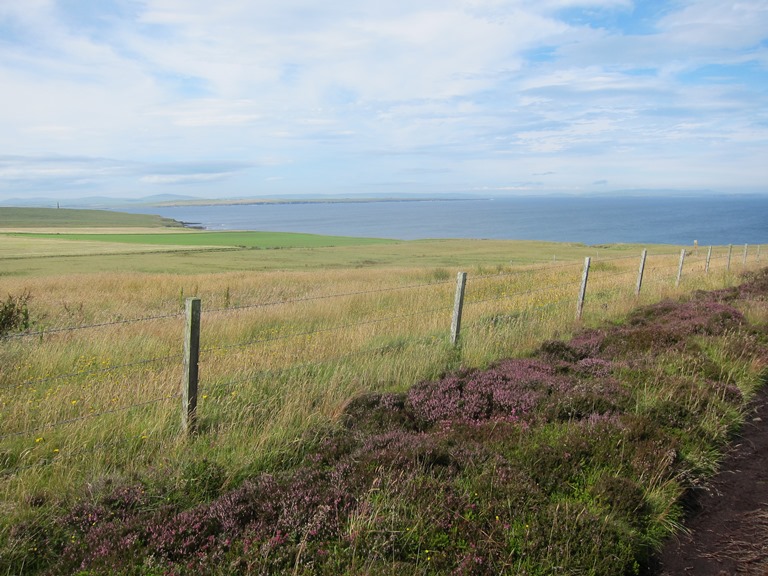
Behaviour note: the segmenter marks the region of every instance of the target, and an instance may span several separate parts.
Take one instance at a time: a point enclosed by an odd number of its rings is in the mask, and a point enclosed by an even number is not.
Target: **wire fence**
[[[169,400],[179,398],[180,394],[174,394],[176,395],[166,396],[115,408],[64,420],[46,423],[36,428],[15,432],[0,435],[0,440],[22,436],[28,436],[35,435],[43,431],[82,421],[98,418],[105,415],[112,414],[150,405]]]
[[[27,331],[15,334],[9,334],[2,337],[2,340],[10,340],[26,338],[42,338],[46,336],[51,336],[59,334],[119,326],[149,322],[166,319],[181,318],[183,314],[182,312],[150,316],[131,319],[123,319],[106,322],[65,327],[51,328],[32,331]]]
[[[198,345],[198,361],[204,368],[202,381],[194,381],[194,408],[189,411],[190,383],[183,368],[190,360],[180,321],[168,326],[166,320],[189,321],[189,316],[178,312],[11,334],[0,340],[5,362],[0,371],[0,462],[16,462],[0,473],[22,470],[28,464],[8,455],[22,450],[42,432],[67,434],[65,430],[74,425],[86,426],[110,415],[127,414],[142,420],[146,408],[181,400],[187,404],[177,422],[189,414],[199,419],[198,400],[206,400],[213,413],[216,398],[229,397],[247,385],[271,393],[282,382],[297,382],[324,370],[326,381],[311,383],[314,395],[348,367],[350,383],[339,395],[373,385],[385,388],[403,386],[418,378],[433,376],[457,362],[478,365],[518,352],[523,344],[553,328],[546,322],[556,322],[560,333],[576,326],[577,289],[586,287],[587,270],[581,262],[561,262],[471,276],[461,294],[465,329],[449,342],[448,329],[457,312],[459,286],[453,279],[326,294],[317,294],[205,309],[204,346]],[[698,286],[701,280],[718,272],[733,273],[759,264],[759,253],[749,261],[747,250],[735,257],[732,248],[705,252],[701,249],[683,255],[664,253],[649,255],[644,271],[638,272],[638,257],[594,258],[584,306],[591,318],[598,319],[612,306],[630,306],[635,285],[655,286],[654,299],[673,293],[682,275],[684,291]],[[123,351],[121,341],[111,341],[112,333],[100,341],[86,332],[140,324],[147,326],[144,332],[125,339],[137,341]],[[80,361],[78,346],[83,350],[121,349],[119,362]],[[91,400],[89,412],[71,413],[88,403],[70,399],[76,391]],[[80,341],[55,342],[62,335],[80,337]],[[146,356],[147,349],[160,353]]]
[[[38,386],[60,380],[79,378],[83,378],[94,375],[101,375],[131,368],[143,367],[152,364],[163,362],[168,362],[174,360],[178,360],[178,356],[167,356],[163,357],[144,359],[117,365],[101,368],[59,374],[57,375],[29,380],[14,384],[0,384],[0,390],[5,389],[18,389]]]

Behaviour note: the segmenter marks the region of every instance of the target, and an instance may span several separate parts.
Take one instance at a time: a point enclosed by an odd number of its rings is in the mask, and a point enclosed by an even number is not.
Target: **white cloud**
[[[125,3],[115,0],[78,14],[70,1],[66,14],[53,0],[0,3],[0,85],[4,87],[0,119],[0,154],[24,156],[27,178],[21,179],[9,168],[0,174],[3,188],[43,185],[102,185],[106,193],[161,184],[192,184],[202,192],[206,183],[219,182],[209,193],[227,194],[219,180],[249,190],[249,182],[299,182],[311,193],[313,187],[356,187],[365,182],[393,182],[404,173],[415,187],[529,187],[530,173],[554,172],[541,185],[578,186],[615,178],[604,171],[621,164],[626,179],[662,180],[651,175],[668,171],[670,179],[699,180],[691,174],[703,173],[725,186],[734,179],[752,184],[766,173],[757,161],[768,142],[764,93],[768,30],[768,1],[730,2],[699,0],[665,5],[664,13],[642,12],[643,5],[623,0],[432,0],[416,3],[394,0],[385,3],[227,0],[148,0]],[[41,161],[59,155],[115,159],[113,167],[92,171],[68,161],[58,171]],[[224,161],[245,164],[247,168],[213,170],[209,165]],[[634,19],[645,18],[642,35],[632,31]],[[734,164],[719,163],[723,177],[713,176],[719,155]],[[279,175],[263,173],[265,166],[282,167]],[[182,164],[177,172],[151,168]],[[731,165],[751,173],[741,176]]]
[[[720,0],[698,0],[662,18],[657,27],[668,40],[678,46],[691,46],[697,50],[717,49],[732,50],[740,48],[750,48],[759,44],[765,39],[768,22],[768,0],[755,0],[736,2],[724,2]]]
[[[204,174],[188,174],[166,175],[150,175],[141,177],[140,181],[144,183],[165,185],[169,184],[173,185],[202,183],[225,180],[233,174],[230,173],[208,173]]]

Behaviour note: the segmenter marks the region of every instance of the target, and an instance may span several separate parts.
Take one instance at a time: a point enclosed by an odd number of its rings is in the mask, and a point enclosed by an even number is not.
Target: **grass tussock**
[[[767,271],[756,272],[734,287],[719,271],[698,278],[707,287],[681,300],[672,283],[650,273],[640,301],[655,301],[635,309],[633,261],[608,261],[594,271],[583,326],[573,320],[579,266],[515,272],[505,268],[488,270],[469,282],[461,346],[450,347],[445,334],[453,301],[453,273],[411,270],[393,279],[391,271],[300,272],[251,276],[245,273],[177,278],[169,274],[150,286],[139,276],[92,278],[87,284],[67,276],[45,281],[58,287],[33,317],[40,335],[3,341],[0,350],[0,503],[0,572],[40,574],[531,574],[640,574],[661,541],[680,527],[682,495],[716,469],[720,451],[741,423],[745,407],[763,381],[768,360]],[[180,436],[178,405],[180,308],[187,294],[201,294],[211,311],[204,318],[199,434],[189,439]],[[130,317],[126,308],[96,293],[134,282],[130,297],[158,318],[136,323],[114,323]],[[68,330],[46,335],[45,329],[70,327],[72,322],[106,322],[93,338]],[[333,286],[317,281],[323,273]]]

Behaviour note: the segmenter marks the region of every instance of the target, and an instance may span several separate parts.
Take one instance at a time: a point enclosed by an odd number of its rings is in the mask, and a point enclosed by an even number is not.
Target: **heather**
[[[548,340],[526,357],[500,360],[483,369],[460,368],[420,382],[403,392],[370,392],[352,397],[336,421],[308,429],[293,448],[255,470],[236,473],[202,456],[178,468],[160,459],[140,473],[104,477],[81,488],[74,499],[30,495],[28,518],[14,526],[1,551],[2,571],[48,574],[402,574],[645,574],[660,543],[680,528],[686,495],[716,469],[721,452],[741,426],[745,407],[765,378],[768,347],[765,307],[768,271],[763,270],[732,289],[695,293],[682,300],[667,300],[631,311],[621,321],[590,327],[565,340]]]

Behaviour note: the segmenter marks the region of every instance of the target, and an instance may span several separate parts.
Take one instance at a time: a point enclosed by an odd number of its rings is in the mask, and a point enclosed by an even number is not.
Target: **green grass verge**
[[[118,227],[181,227],[181,224],[173,220],[154,215],[132,214],[102,210],[36,208],[2,207],[0,211],[0,228],[28,228],[59,227],[68,228],[91,227],[101,228]]]
[[[20,277],[55,275],[65,273],[101,273],[113,271],[149,273],[195,274],[201,271],[210,272],[284,270],[311,270],[349,268],[436,268],[448,276],[454,276],[458,268],[482,274],[493,273],[510,266],[570,261],[591,257],[640,257],[643,246],[625,244],[596,247],[577,243],[501,240],[431,240],[401,241],[252,232],[189,232],[130,235],[138,243],[118,243],[113,239],[128,236],[120,233],[101,240],[102,234],[76,235],[80,238],[74,241],[70,235],[0,234],[0,275]],[[679,253],[679,247],[656,245],[648,249],[651,254]],[[210,247],[229,248],[225,258],[218,252],[210,252]]]
[[[34,233],[17,233],[12,235],[30,238],[72,240],[95,242],[138,244],[153,246],[212,246],[271,249],[278,248],[301,248],[347,246],[365,246],[375,244],[392,244],[398,241],[383,239],[347,237],[343,236],[327,236],[311,234],[249,231],[215,232],[189,232],[157,234],[150,233],[120,234],[82,234],[74,233],[56,234]]]

